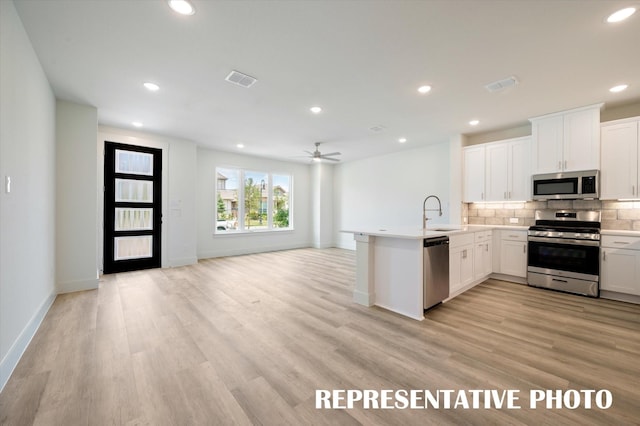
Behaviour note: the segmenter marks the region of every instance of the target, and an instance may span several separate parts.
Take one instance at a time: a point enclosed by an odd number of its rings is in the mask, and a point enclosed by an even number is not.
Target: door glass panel
[[[132,237],[118,237],[114,238],[114,260],[121,260],[143,258],[147,258],[152,257],[152,246],[153,236],[136,236]]]
[[[153,181],[140,180],[120,179],[115,178],[115,202],[153,202]]]
[[[121,150],[115,150],[115,173],[124,173],[151,176],[153,175],[153,154]]]
[[[115,208],[115,231],[144,230],[153,230],[153,225],[152,219],[153,217],[153,208]]]

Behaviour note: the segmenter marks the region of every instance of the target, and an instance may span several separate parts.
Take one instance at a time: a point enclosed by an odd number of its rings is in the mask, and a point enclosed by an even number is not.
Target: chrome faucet
[[[442,216],[442,208],[440,199],[437,196],[433,195],[429,195],[424,199],[423,206],[423,229],[426,229],[426,224],[428,219],[429,220],[426,216],[426,212],[429,211],[437,211],[435,210],[437,209],[431,209],[427,210],[426,208],[426,204],[427,200],[431,198],[435,198],[438,202],[439,207],[437,210],[439,213],[439,216]]]

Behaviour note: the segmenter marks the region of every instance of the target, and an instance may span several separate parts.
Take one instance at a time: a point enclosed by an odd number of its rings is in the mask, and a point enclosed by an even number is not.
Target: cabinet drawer
[[[474,234],[472,233],[465,233],[467,234],[457,235],[450,235],[450,248],[459,247],[459,246],[468,245],[472,245],[474,242]]]
[[[624,236],[602,235],[601,238],[601,247],[618,248],[637,250],[640,250],[640,237]]]
[[[482,232],[478,232],[474,233],[475,241],[476,243],[480,242],[484,242],[488,241],[492,239],[492,231],[480,231]]]
[[[525,231],[502,230],[501,233],[501,240],[515,241],[526,242],[527,240],[527,232]]]

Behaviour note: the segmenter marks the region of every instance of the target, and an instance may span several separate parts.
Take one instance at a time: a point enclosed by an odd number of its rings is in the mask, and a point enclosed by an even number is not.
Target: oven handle
[[[584,246],[589,246],[598,247],[601,243],[597,240],[589,240],[569,239],[551,238],[543,237],[539,237],[529,236],[527,241],[534,242],[539,242],[557,244],[573,245]]]

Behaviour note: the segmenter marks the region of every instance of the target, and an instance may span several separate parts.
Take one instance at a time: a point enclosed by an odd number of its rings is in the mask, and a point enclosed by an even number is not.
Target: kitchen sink
[[[425,229],[429,231],[442,232],[447,232],[456,231],[460,229],[452,228],[436,228],[432,229]]]

